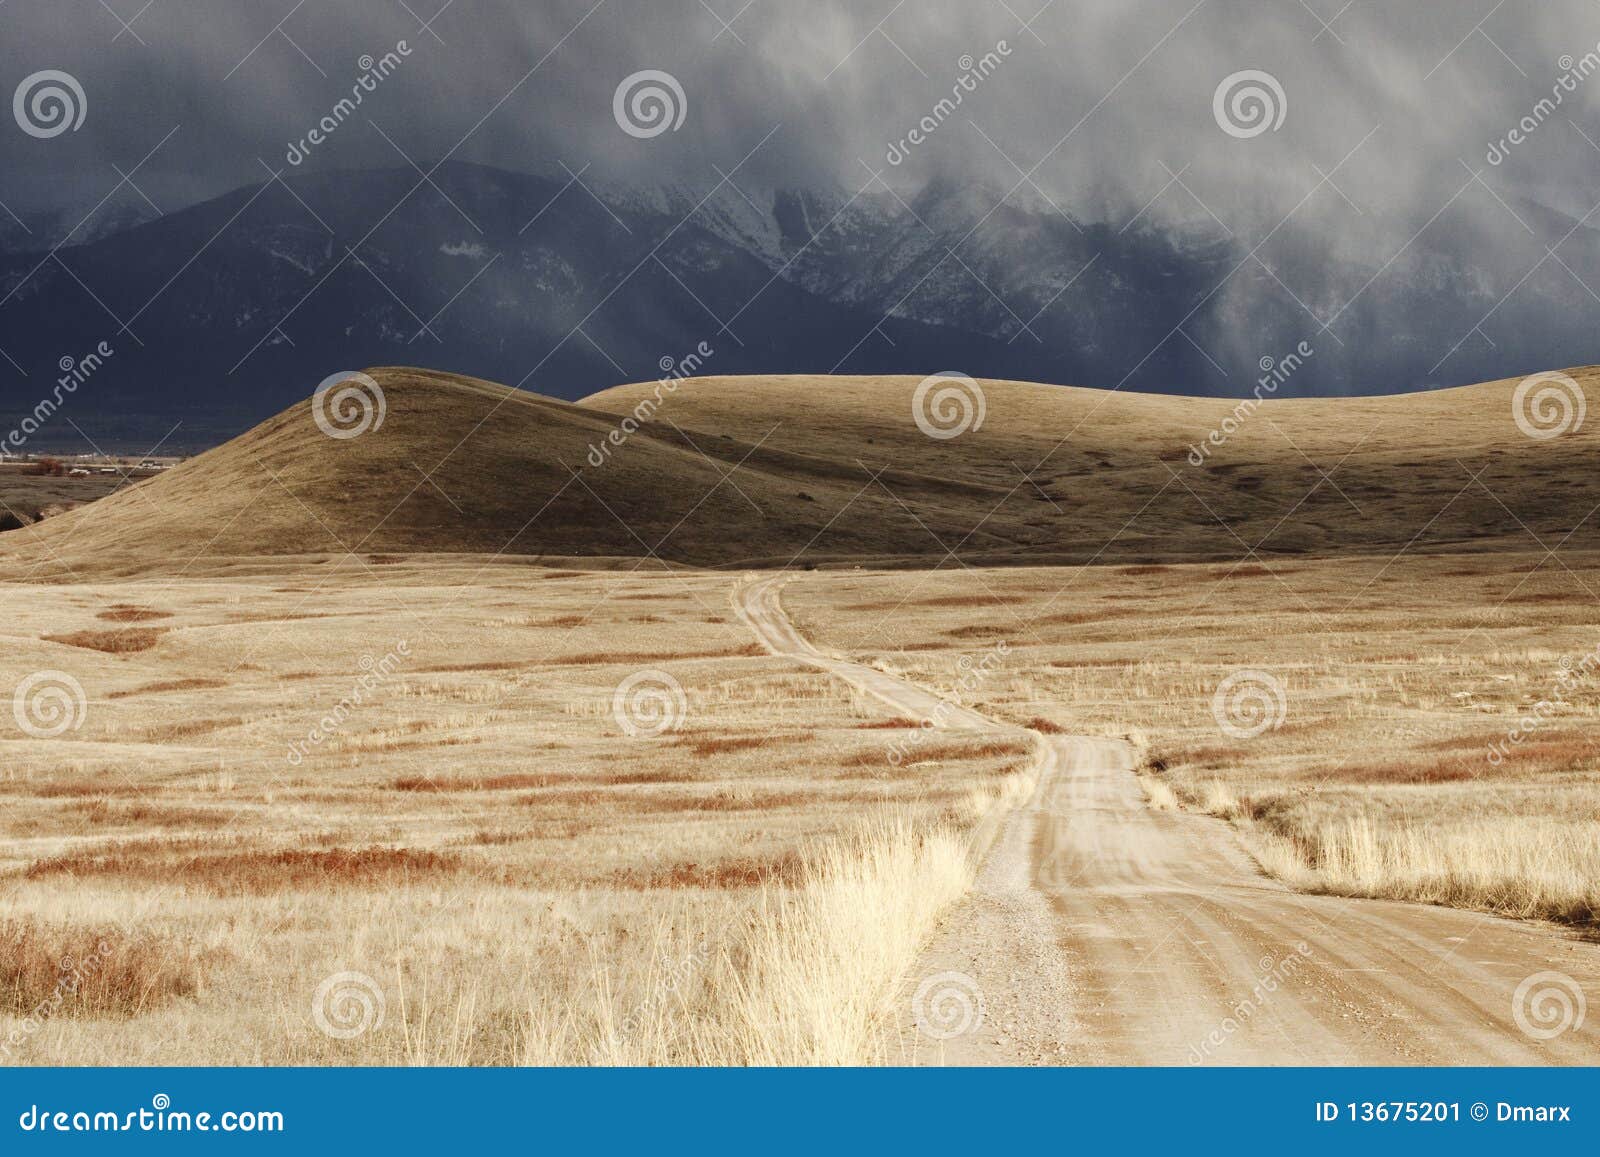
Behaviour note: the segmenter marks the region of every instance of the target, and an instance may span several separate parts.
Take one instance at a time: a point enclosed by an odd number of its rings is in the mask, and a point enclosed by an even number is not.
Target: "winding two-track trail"
[[[973,978],[983,995],[984,1023],[973,1032],[935,1043],[907,1030],[907,1060],[918,1063],[1295,1064],[1600,1064],[1600,1006],[1574,1025],[1578,994],[1600,997],[1600,949],[1553,927],[1416,904],[1299,894],[1262,875],[1227,824],[1204,816],[1150,810],[1133,770],[1133,750],[1122,740],[1048,736],[1036,794],[1009,816],[988,852],[976,889],[931,944],[918,975],[957,971]],[[863,665],[823,654],[797,633],[778,601],[782,575],[738,586],[734,605],[768,650],[830,672],[914,717],[927,718],[942,701],[930,691]],[[996,731],[1002,724],[946,703],[943,726]],[[1546,1040],[1534,1034],[1565,1021],[1570,1026]]]

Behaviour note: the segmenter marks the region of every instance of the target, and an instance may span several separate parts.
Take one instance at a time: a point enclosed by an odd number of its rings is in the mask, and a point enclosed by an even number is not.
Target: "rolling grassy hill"
[[[1600,485],[1594,474],[1595,425],[1543,440],[1526,435],[1513,418],[1515,380],[1392,398],[1266,401],[1196,465],[1192,448],[1239,415],[1237,403],[986,380],[982,424],[950,439],[929,437],[913,418],[919,377],[723,377],[617,387],[573,405],[472,378],[404,368],[374,368],[387,410],[382,425],[350,439],[325,436],[308,399],[181,467],[69,514],[0,537],[0,572],[11,578],[216,571],[259,556],[375,555],[420,552],[659,560],[686,565],[914,561],[921,565],[961,562],[1133,562],[1415,549],[1468,548],[1594,545]],[[1589,393],[1600,385],[1600,368],[1569,371]],[[636,407],[662,399],[635,429]]]

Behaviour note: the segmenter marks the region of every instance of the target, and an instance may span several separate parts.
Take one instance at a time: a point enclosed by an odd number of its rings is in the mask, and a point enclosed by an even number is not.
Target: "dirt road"
[[[1553,927],[1422,905],[1298,894],[1263,876],[1228,824],[1204,816],[1150,810],[1133,770],[1133,750],[1121,740],[1052,736],[1034,799],[1012,813],[988,854],[975,891],[929,947],[919,977],[952,976],[970,1014],[929,1033],[907,1024],[902,1040],[910,1063],[1299,1064],[1426,1064],[1499,1065],[1600,1064],[1600,1008],[1581,1016],[1586,997],[1600,997],[1600,948]],[[779,605],[780,577],[739,586],[734,603],[767,649],[825,669],[915,717],[928,717],[941,701],[929,691],[865,666],[822,654],[797,633]],[[974,712],[946,708],[943,725],[993,730],[999,725]]]

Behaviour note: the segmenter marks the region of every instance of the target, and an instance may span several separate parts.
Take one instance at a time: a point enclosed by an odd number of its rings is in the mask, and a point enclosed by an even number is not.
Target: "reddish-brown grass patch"
[[[1430,784],[1456,782],[1476,778],[1491,770],[1487,762],[1480,759],[1474,762],[1457,757],[1424,761],[1396,759],[1380,763],[1337,767],[1328,773],[1327,778],[1342,783]]]
[[[689,861],[654,870],[635,868],[617,870],[608,881],[614,887],[632,889],[664,889],[695,888],[720,890],[750,888],[768,885],[795,885],[803,879],[806,868],[804,860],[793,851],[771,858],[746,857],[707,864]]]
[[[901,765],[909,765],[920,763],[1025,755],[1027,747],[1015,741],[995,740],[981,743],[944,743],[913,747],[902,753]],[[866,750],[846,757],[840,762],[843,767],[864,767],[888,762],[888,753],[884,750]]]
[[[670,745],[677,748],[689,748],[698,758],[757,749],[772,744],[792,743],[809,741],[815,738],[814,733],[798,733],[794,734],[750,736],[682,735]]]
[[[119,630],[87,630],[43,636],[44,641],[56,642],[71,646],[113,654],[135,653],[147,650],[155,646],[165,632],[165,628],[130,628]]]
[[[152,694],[188,690],[213,689],[225,686],[225,682],[219,679],[199,677],[186,678],[153,682],[136,688],[111,692],[107,695],[107,699],[116,699],[145,694]]]
[[[1460,750],[1439,758],[1408,758],[1404,755],[1379,763],[1341,767],[1329,773],[1331,778],[1343,782],[1402,783],[1444,783],[1480,778],[1501,779],[1509,775],[1589,772],[1597,762],[1595,742],[1578,731],[1536,735],[1520,744],[1512,744],[1503,733],[1483,741],[1477,750]],[[1440,750],[1440,744],[1424,745],[1420,750]],[[1491,744],[1499,759],[1490,761]]]
[[[544,660],[544,665],[612,665],[628,663],[664,662],[719,658],[749,657],[766,654],[760,644],[750,643],[737,648],[694,652],[647,653],[643,652],[594,652],[552,657]]]
[[[463,791],[505,791],[583,786],[598,787],[676,783],[692,781],[695,777],[686,773],[661,770],[646,770],[589,775],[553,773],[508,773],[490,776],[468,777],[433,777],[414,775],[398,777],[388,785],[393,790],[418,793],[437,793]]]
[[[146,936],[130,936],[115,927],[53,927],[30,920],[0,920],[0,1013],[39,1019],[58,1017],[124,1019],[134,1017],[196,993],[206,968],[221,959],[217,952],[198,952],[189,947]]]
[[[151,742],[173,742],[213,733],[243,724],[245,720],[240,715],[221,718],[194,720],[170,724],[153,729],[144,735],[144,740]]]
[[[1213,745],[1190,749],[1179,753],[1173,761],[1174,763],[1195,764],[1207,768],[1217,768],[1245,762],[1253,753],[1251,748],[1235,745]]]
[[[899,729],[916,728],[920,726],[919,721],[911,719],[888,719],[861,723],[856,725],[856,729],[866,729],[870,730],[883,729]]]
[[[984,606],[1001,606],[1021,604],[1030,601],[1026,598],[1017,596],[1001,596],[985,594],[969,594],[932,597],[909,604],[914,606],[936,608],[946,608]]]
[[[95,616],[101,620],[122,623],[153,621],[172,617],[171,613],[129,605],[120,605],[101,612]]]
[[[102,775],[93,778],[66,780],[52,780],[41,783],[33,793],[42,798],[58,798],[103,796],[110,797],[143,795],[146,789],[124,779],[113,779]]]
[[[1053,735],[1066,733],[1066,728],[1046,718],[1036,716],[1022,725],[1026,728],[1044,734]]]
[[[1001,633],[1002,627],[983,624],[975,624],[949,630],[944,633],[946,637],[956,639],[988,638]]]
[[[523,663],[503,661],[484,661],[471,663],[443,665],[418,668],[416,673],[446,673],[511,670],[531,666],[531,663]]]
[[[143,825],[167,828],[216,828],[225,826],[236,816],[234,810],[222,807],[212,808],[188,807],[158,802],[140,802],[125,804],[113,804],[102,798],[94,798],[70,805],[70,809],[80,814],[88,824],[104,826],[136,826]]]
[[[1515,746],[1509,744],[1506,731],[1482,732],[1422,742],[1414,745],[1415,750],[1431,752],[1450,751],[1475,751],[1483,753],[1493,746],[1519,750],[1542,746],[1569,747],[1574,751],[1591,748],[1600,741],[1600,733],[1590,733],[1572,728],[1553,728],[1537,732],[1529,742]]]
[[[1050,615],[1037,620],[1037,625],[1082,625],[1111,619],[1127,617],[1140,613],[1132,609],[1124,608],[1107,608],[1095,611],[1065,612]]]
[[[688,746],[694,755],[702,757],[756,749],[764,746],[768,741],[767,737],[748,737],[723,736],[704,739],[691,739],[680,741],[673,746]]]
[[[1211,577],[1220,580],[1259,577],[1278,577],[1296,572],[1292,569],[1273,569],[1265,566],[1254,564],[1248,564],[1229,569],[1219,569],[1212,572]]]
[[[190,884],[221,894],[263,894],[281,890],[338,889],[348,887],[394,887],[455,872],[461,865],[456,857],[431,851],[401,848],[371,847],[359,849],[302,850],[292,849],[202,854],[176,861],[159,855],[77,853],[36,861],[25,871],[26,878],[109,876]],[[150,841],[144,847],[159,848],[160,842]]]
[[[947,760],[991,758],[1026,754],[1027,748],[1020,742],[1009,740],[995,740],[974,745],[962,743],[937,744],[917,749],[910,753],[916,760]]]

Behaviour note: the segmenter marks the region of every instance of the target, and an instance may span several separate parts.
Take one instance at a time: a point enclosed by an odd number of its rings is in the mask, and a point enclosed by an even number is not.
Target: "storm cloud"
[[[1485,304],[1513,290],[1575,219],[1593,224],[1600,152],[1600,8],[1586,0],[1552,2],[1311,0],[750,0],[447,0],[227,0],[217,3],[14,0],[0,9],[0,77],[8,94],[38,70],[61,69],[82,83],[88,111],[81,129],[46,139],[3,131],[0,198],[12,212],[91,205],[114,189],[170,210],[283,171],[314,173],[416,164],[423,173],[443,158],[625,187],[704,193],[802,187],[852,194],[889,189],[908,201],[933,181],[971,185],[979,206],[1023,203],[1118,231],[1154,227],[1229,244],[1323,327],[1353,311],[1427,230],[1433,246],[1470,254]],[[644,70],[668,75],[681,124],[657,133],[619,128],[615,102],[623,80]],[[389,53],[396,64],[370,88],[361,80]],[[1235,285],[1217,288],[1224,315]],[[1530,205],[1567,215],[1536,218]],[[359,108],[341,104],[361,87]]]
[[[148,184],[182,200],[261,178],[257,157],[281,168],[287,150],[357,83],[363,57],[379,57],[404,40],[414,51],[364,106],[359,123],[307,163],[332,169],[458,158],[538,171],[589,166],[618,179],[710,185],[765,139],[740,172],[758,183],[860,187],[874,170],[904,188],[939,174],[967,177],[1050,197],[1078,217],[1119,221],[1154,197],[1151,213],[1190,219],[1216,214],[1230,229],[1268,228],[1338,167],[1300,214],[1393,221],[1427,220],[1476,169],[1501,196],[1530,193],[1583,213],[1584,189],[1600,171],[1600,153],[1584,140],[1600,104],[1600,84],[1582,86],[1499,167],[1485,153],[1557,86],[1563,56],[1579,60],[1600,42],[1600,9],[1581,0],[1534,4],[1427,0],[1406,4],[1176,0],[1002,3],[998,0],[817,0],[780,4],[773,0],[613,0],[516,4],[493,0],[397,0],[186,3],[154,0],[128,29],[95,0],[17,0],[0,11],[0,70],[8,91],[37,69],[63,69],[82,81],[90,107],[82,130],[50,141],[6,134],[0,197],[30,205],[92,191],[180,126],[144,169]],[[688,104],[681,129],[644,140],[617,132],[612,97],[623,78],[644,68],[671,73]],[[1212,98],[1226,76],[1257,69],[1280,81],[1286,106],[1281,128],[1242,140],[1218,130]],[[1010,54],[900,166],[888,165],[885,154],[958,87],[964,65],[1005,43]]]

